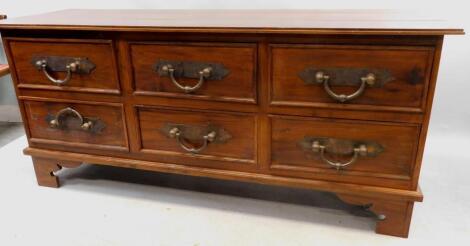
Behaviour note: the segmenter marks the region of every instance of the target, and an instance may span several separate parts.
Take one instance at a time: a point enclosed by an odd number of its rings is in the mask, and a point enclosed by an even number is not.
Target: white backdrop
[[[430,0],[397,0],[393,1],[387,0],[378,1],[374,0],[331,0],[327,1],[311,0],[187,0],[170,1],[166,0],[116,0],[108,1],[86,0],[75,1],[55,0],[45,0],[41,1],[33,0],[2,0],[0,4],[0,13],[7,13],[9,18],[69,8],[106,8],[129,9],[150,9],[154,8],[167,9],[171,8],[190,9],[305,9],[372,9],[414,9],[418,11],[427,11],[440,12],[439,14],[451,20],[470,33],[470,16],[468,12],[468,2],[463,0],[434,1]],[[448,137],[452,135],[456,136],[461,134],[470,135],[470,46],[470,35],[464,36],[448,36],[445,41],[433,110],[433,115],[431,123],[431,132],[437,134],[442,134]]]

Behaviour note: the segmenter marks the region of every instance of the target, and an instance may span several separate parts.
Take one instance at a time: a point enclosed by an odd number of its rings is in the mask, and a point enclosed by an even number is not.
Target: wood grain
[[[410,125],[387,123],[377,123],[358,121],[345,121],[339,120],[272,116],[272,130],[271,167],[277,175],[284,175],[355,183],[370,184],[398,188],[409,189],[417,147],[417,139],[419,132],[419,125]],[[321,160],[319,153],[315,153],[310,149],[305,149],[301,144],[305,137],[330,138],[355,141],[372,142],[379,144],[384,148],[383,152],[374,157],[359,157],[358,161],[338,171]],[[344,163],[350,159],[352,155],[341,155],[327,154],[327,158]]]
[[[34,148],[26,148],[24,151],[25,154],[38,157],[54,158],[58,160],[79,161],[101,165],[117,166],[152,171],[174,173],[195,176],[202,176],[222,179],[235,180],[258,183],[293,187],[319,190],[342,194],[348,194],[362,196],[366,195],[374,197],[387,199],[393,201],[422,201],[423,196],[420,190],[411,191],[407,190],[388,188],[342,183],[330,182],[318,180],[284,177],[266,174],[262,174],[229,170],[224,170],[201,167],[195,167],[178,164],[172,164],[150,161],[139,160],[98,155],[74,153]]]
[[[69,10],[0,22],[0,28],[28,139],[29,146],[24,152],[32,157],[39,185],[54,187],[60,185],[54,172],[62,167],[74,167],[84,162],[130,168],[319,190],[336,193],[345,201],[360,205],[372,204],[371,211],[386,215],[387,219],[377,223],[377,233],[406,237],[409,229],[413,204],[424,199],[418,184],[444,34],[463,34],[463,30],[450,26],[434,18],[427,19],[416,13],[409,15],[394,11],[243,10],[131,10]],[[328,97],[321,86],[314,84],[306,85],[299,77],[299,73],[308,66],[348,69],[368,68],[389,70],[394,79],[381,87],[367,89],[363,95],[347,103],[339,103]],[[374,141],[382,145],[384,151],[377,156],[363,158],[339,172],[329,167],[314,154],[299,147],[298,143],[307,135],[350,140]],[[152,66],[160,59],[221,63],[230,70],[229,75],[218,81],[208,81],[195,93],[187,94],[177,90],[167,78],[159,77]],[[70,84],[61,87],[53,85],[29,62],[33,54],[90,57],[98,66],[91,75],[74,76]],[[162,131],[167,123],[200,126],[215,124],[230,133],[231,138],[222,143],[210,143],[201,153],[189,153],[181,148],[173,137]],[[107,126],[98,134],[78,130],[76,118],[66,119],[66,129],[51,129],[45,118],[66,107],[72,107],[87,117],[98,117]],[[347,94],[356,90],[357,86],[332,85],[334,92]],[[199,138],[185,141],[196,148],[201,142]],[[184,83],[193,84],[196,79],[183,79]],[[349,156],[329,156],[344,160]]]
[[[272,75],[271,86],[272,104],[277,105],[288,105],[306,107],[319,107],[361,109],[366,105],[371,109],[384,106],[395,111],[423,111],[426,96],[425,92],[428,87],[433,55],[433,49],[428,47],[395,47],[391,46],[383,47],[372,46],[324,45],[271,45],[271,52]],[[323,84],[313,83],[306,83],[299,74],[310,67],[316,70],[323,70],[332,68],[344,71],[355,69],[365,69],[366,71],[385,70],[390,73],[392,80],[379,87],[366,87],[365,92],[357,98],[345,103],[340,103],[328,95],[323,88]],[[358,81],[355,85],[331,86],[333,91],[338,94],[351,94],[358,90],[360,82],[360,77],[349,79]],[[336,74],[330,74],[334,83],[335,78]],[[385,79],[378,76],[377,80]]]
[[[237,113],[225,113],[209,111],[194,111],[147,107],[139,107],[137,114],[141,137],[141,149],[156,155],[177,155],[180,157],[184,157],[204,159],[210,158],[214,159],[225,160],[250,164],[255,164],[256,156],[256,140],[255,136],[256,120],[253,115]],[[219,143],[209,143],[206,149],[197,154],[192,154],[182,149],[175,139],[169,137],[165,127],[168,123],[203,129],[213,125],[216,128],[223,129],[230,137],[225,142]],[[189,142],[195,147],[202,146],[203,139],[195,139]],[[188,162],[183,159],[175,161],[190,164],[193,162]]]
[[[131,43],[129,49],[130,49],[133,72],[135,93],[139,95],[180,97],[196,99],[217,100],[256,103],[256,44],[242,44],[198,43]],[[202,87],[191,93],[186,93],[175,86],[167,76],[163,77],[159,76],[156,72],[154,66],[159,60],[187,62],[196,62],[217,63],[222,64],[229,71],[227,76],[219,80],[206,80]],[[177,78],[179,83],[186,86],[194,86],[199,79]]]
[[[80,161],[57,160],[46,158],[36,157],[32,157],[33,163],[34,168],[37,179],[38,185],[42,186],[54,188],[58,188],[60,186],[58,177],[53,173],[59,171],[62,167],[73,168],[77,167],[83,163]]]
[[[26,119],[29,123],[30,139],[37,143],[45,143],[68,146],[78,152],[77,148],[96,148],[116,150],[127,150],[127,141],[125,131],[125,126],[123,120],[122,106],[118,105],[110,105],[106,106],[102,105],[72,102],[43,101],[33,100],[23,100]],[[68,107],[75,109],[84,117],[99,120],[103,126],[99,132],[92,132],[81,130],[79,120],[73,117],[68,117],[64,120],[65,128],[50,128],[48,120],[56,115],[61,110]]]
[[[383,35],[387,34],[400,35],[429,35],[464,34],[463,29],[457,28],[451,23],[424,12],[387,10],[124,10],[94,10],[90,9],[82,10],[72,9],[25,17],[11,19],[1,22],[0,29],[38,29],[61,30],[138,31],[183,32],[225,33],[229,32],[248,33],[280,33],[337,34],[366,34],[371,35],[376,34]]]
[[[385,219],[377,221],[376,228],[376,232],[380,234],[390,235],[395,236],[407,238],[408,237],[411,220],[413,209],[414,202],[410,201],[392,201],[384,199],[370,197],[345,195],[342,194],[337,196],[347,203],[369,207],[369,209],[378,215],[382,215],[385,216]]]
[[[431,83],[428,92],[426,105],[426,109],[424,113],[423,124],[421,130],[419,139],[419,143],[416,161],[413,172],[413,183],[412,188],[417,188],[419,184],[419,179],[422,162],[424,154],[425,145],[428,129],[430,121],[432,107],[434,95],[436,87],[436,82],[438,74],[444,37],[441,37],[436,44],[436,51],[434,55],[433,66],[431,78],[434,83]]]
[[[111,40],[75,40],[53,39],[22,39],[14,38],[6,40],[11,51],[11,56],[14,61],[20,88],[26,88],[48,90],[69,91],[119,94],[120,89],[113,44]],[[33,65],[31,61],[34,56],[53,56],[76,57],[87,58],[95,64],[96,68],[89,74],[72,74],[71,80],[62,86],[58,86],[49,81],[45,75]],[[54,78],[61,79],[66,76],[66,72],[50,72]]]

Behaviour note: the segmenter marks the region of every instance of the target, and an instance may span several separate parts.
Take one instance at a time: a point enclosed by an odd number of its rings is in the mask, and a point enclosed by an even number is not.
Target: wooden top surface
[[[42,29],[75,30],[120,31],[138,31],[205,32],[260,33],[294,33],[317,34],[360,34],[383,35],[391,34],[396,35],[429,35],[464,34],[463,29],[456,28],[446,21],[432,15],[419,13],[415,11],[374,10],[64,10],[39,15],[15,18],[0,21],[0,29]]]

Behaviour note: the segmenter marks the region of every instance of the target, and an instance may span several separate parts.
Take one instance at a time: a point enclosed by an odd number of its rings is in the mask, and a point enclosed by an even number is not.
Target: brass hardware
[[[72,72],[75,72],[80,65],[80,64],[76,62],[66,65],[67,73],[65,78],[61,80],[60,79],[56,79],[51,76],[47,70],[47,62],[46,60],[36,61],[36,66],[42,70],[46,77],[52,82],[58,85],[62,85],[68,82],[71,78]]]
[[[209,143],[216,144],[222,144],[228,141],[232,136],[223,128],[216,125],[209,124],[207,125],[192,125],[180,124],[166,123],[161,130],[162,134],[163,134],[170,138],[175,138],[180,146],[186,151],[192,153],[199,153],[206,148]],[[188,147],[186,143],[190,141],[195,141],[199,142],[201,139],[204,141],[201,147],[197,148]]]
[[[170,137],[175,138],[180,146],[182,148],[186,151],[192,153],[198,153],[205,149],[209,143],[214,141],[217,135],[216,132],[212,131],[208,133],[209,134],[203,136],[203,145],[198,148],[188,147],[186,146],[185,141],[182,136],[182,134],[180,130],[176,127],[171,129],[169,133]]]
[[[352,100],[362,95],[367,87],[381,87],[386,83],[394,79],[388,70],[378,69],[352,68],[321,68],[323,69],[309,67],[299,73],[299,77],[303,79],[306,84],[323,84],[324,89],[329,96],[340,102],[344,102]],[[360,84],[358,90],[349,95],[340,94],[336,94],[331,88],[332,85],[340,85],[338,86],[352,85],[351,86]]]
[[[60,86],[65,84],[70,81],[72,77],[72,73],[83,74],[89,74],[97,66],[90,61],[86,58],[74,58],[70,57],[50,56],[45,57],[33,57],[32,62],[35,67],[39,70],[43,72],[46,77],[53,83]],[[57,79],[52,76],[49,72],[66,72],[66,75],[64,79]]]
[[[162,69],[163,72],[168,74],[173,84],[182,90],[186,93],[189,93],[195,91],[200,88],[203,84],[205,79],[209,77],[211,75],[212,69],[211,67],[207,67],[199,71],[199,80],[196,85],[192,86],[185,86],[180,84],[175,78],[174,74],[175,70],[170,63],[167,65],[163,66]]]
[[[319,141],[314,141],[312,144],[312,151],[316,153],[319,152],[320,154],[321,159],[326,163],[334,167],[338,170],[356,162],[359,156],[366,156],[367,154],[367,147],[363,144],[353,149],[353,154],[352,158],[348,161],[344,163],[331,161],[325,157],[325,146],[320,144]]]
[[[339,94],[339,95],[332,91],[330,87],[329,82],[330,76],[321,71],[318,71],[315,76],[317,81],[317,83],[323,83],[324,87],[324,89],[330,97],[340,102],[345,102],[356,98],[363,94],[365,90],[366,86],[373,86],[377,77],[374,74],[370,73],[365,76],[360,78],[361,82],[361,84],[358,90],[357,89],[354,93],[347,95],[343,94]]]
[[[384,150],[382,146],[376,142],[368,141],[359,141],[340,139],[330,138],[326,138],[306,137],[300,142],[300,146],[307,151],[310,151],[314,153],[318,153],[321,160],[327,164],[334,167],[339,170],[345,167],[354,163],[361,157],[375,157],[380,154]],[[340,162],[332,161],[327,158],[326,154],[344,156],[348,155],[352,155],[348,161],[344,162]]]
[[[184,62],[180,61],[173,61],[159,60],[155,65],[155,71],[162,77],[170,77],[173,84],[186,93],[190,93],[195,91],[201,87],[205,81],[210,80],[220,80],[224,78],[229,72],[223,65],[224,64],[216,63],[193,62],[187,61]],[[199,79],[197,83],[193,86],[186,86],[177,81],[177,78],[190,78]]]
[[[62,119],[67,116],[70,115],[74,117],[79,119],[80,123],[80,126],[82,130],[89,131],[93,128],[94,125],[92,121],[84,118],[79,112],[69,107],[64,109],[63,109],[58,112],[53,119],[49,120],[49,126],[52,128],[59,128],[63,127]]]

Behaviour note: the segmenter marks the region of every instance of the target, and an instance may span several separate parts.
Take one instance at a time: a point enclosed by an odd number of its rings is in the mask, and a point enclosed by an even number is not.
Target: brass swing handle
[[[71,116],[79,119],[80,121],[80,125],[81,129],[87,131],[91,130],[93,126],[93,122],[84,118],[79,112],[69,107],[59,111],[55,116],[54,119],[50,120],[49,124],[51,128],[59,128],[63,126],[62,119],[68,116]]]
[[[323,145],[318,141],[313,141],[312,146],[312,151],[316,153],[320,153],[320,157],[323,162],[334,167],[338,170],[352,164],[356,162],[360,156],[367,156],[368,154],[368,150],[366,145],[365,144],[361,144],[358,146],[353,148],[353,154],[350,160],[344,163],[331,161],[325,155],[326,149],[325,145]]]
[[[53,83],[59,85],[63,85],[70,81],[72,77],[72,73],[76,72],[78,71],[80,67],[80,63],[77,61],[72,62],[66,65],[66,77],[63,79],[56,79],[49,74],[48,69],[48,64],[47,60],[43,59],[45,60],[40,60],[36,62],[36,67],[40,70],[42,70],[44,74],[47,78],[49,80]]]
[[[365,76],[360,78],[361,82],[361,84],[358,90],[353,93],[348,95],[342,94],[337,94],[331,89],[329,84],[330,76],[326,74],[326,73],[322,71],[318,71],[315,75],[315,79],[317,83],[323,83],[324,87],[324,89],[330,97],[340,102],[345,102],[356,98],[363,94],[366,88],[366,86],[372,86],[374,85],[376,81],[376,77],[373,73],[369,73]]]
[[[90,74],[97,67],[94,63],[86,57],[78,57],[56,56],[33,56],[31,60],[31,64],[40,71],[42,71],[48,80],[57,85],[62,86],[64,85],[72,79],[72,73],[81,75]],[[53,72],[66,72],[65,78],[61,79],[55,79],[50,73]]]
[[[173,84],[186,93],[189,93],[195,91],[201,87],[206,79],[210,77],[212,72],[212,68],[211,67],[207,67],[203,69],[198,72],[199,76],[199,80],[196,85],[192,86],[186,86],[179,83],[175,78],[175,68],[170,64],[168,64],[163,66],[162,67],[161,69],[164,74],[168,74]]]
[[[217,137],[217,133],[214,131],[212,131],[207,134],[203,136],[203,143],[200,147],[196,148],[186,146],[185,142],[184,137],[181,130],[179,128],[175,127],[169,131],[169,136],[172,138],[176,138],[177,143],[179,144],[181,148],[188,152],[193,153],[199,153],[205,149],[207,147],[209,143],[214,141]]]

